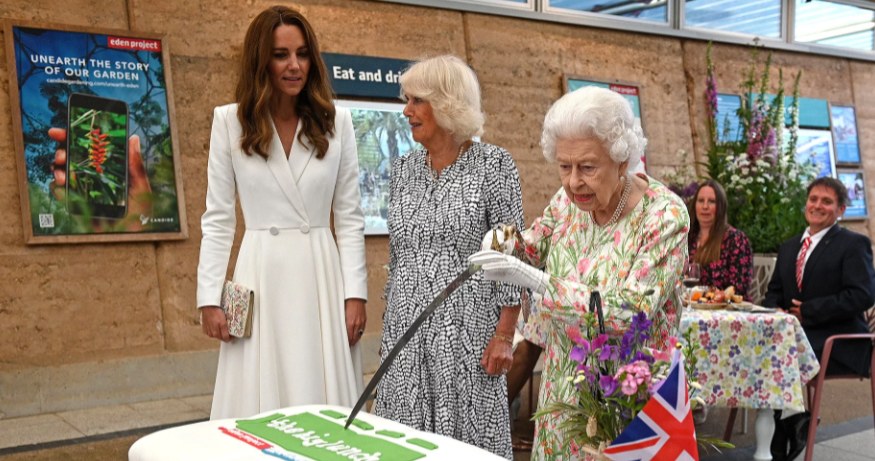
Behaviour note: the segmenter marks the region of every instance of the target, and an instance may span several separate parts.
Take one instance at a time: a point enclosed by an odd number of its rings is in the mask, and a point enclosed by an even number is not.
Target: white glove
[[[511,226],[503,224],[499,224],[494,228],[486,232],[482,240],[481,246],[481,250],[494,250],[499,251],[505,254],[512,254],[516,243],[514,228]],[[499,249],[494,248],[494,244],[497,244]]]
[[[550,276],[544,272],[526,264],[513,256],[507,255],[491,250],[483,250],[468,257],[468,263],[481,266],[485,279],[514,284],[532,290],[536,293],[543,295],[549,283]]]

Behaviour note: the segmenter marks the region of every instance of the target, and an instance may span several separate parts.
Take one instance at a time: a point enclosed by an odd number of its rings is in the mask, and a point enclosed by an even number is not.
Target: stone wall
[[[206,166],[212,107],[231,101],[243,36],[250,20],[273,1],[208,0],[168,1],[6,0],[0,6],[0,18],[165,34],[173,88],[189,236],[186,241],[34,246],[24,245],[11,117],[7,48],[0,49],[0,159],[5,167],[0,172],[0,295],[0,417],[71,408],[101,400],[85,391],[77,400],[53,398],[64,385],[88,390],[90,378],[113,382],[116,387],[138,390],[118,395],[117,401],[154,399],[158,387],[163,394],[210,392],[217,344],[202,335],[195,307],[195,281],[206,180]],[[300,8],[313,24],[326,52],[408,59],[448,52],[464,57],[480,76],[487,119],[484,140],[507,148],[517,161],[523,186],[526,220],[536,217],[559,186],[556,170],[542,159],[538,146],[544,112],[563,92],[563,73],[603,80],[619,79],[640,84],[645,133],[649,137],[648,170],[659,177],[681,161],[680,150],[699,161],[704,151],[705,42],[363,0],[314,0],[284,3]],[[774,52],[773,69],[783,68],[787,87],[795,70],[803,70],[802,95],[855,106],[869,192],[875,180],[875,92],[875,63],[787,52]],[[388,254],[386,237],[368,237],[369,299],[365,354],[366,369],[374,370],[383,307],[382,291]],[[718,44],[713,47],[721,88],[733,93],[749,65],[749,48]],[[197,386],[171,386],[189,366]],[[854,230],[871,235],[869,220],[849,224]],[[167,374],[164,386],[140,377]],[[35,399],[39,404],[15,405],[23,399]],[[162,369],[162,356],[172,365]]]

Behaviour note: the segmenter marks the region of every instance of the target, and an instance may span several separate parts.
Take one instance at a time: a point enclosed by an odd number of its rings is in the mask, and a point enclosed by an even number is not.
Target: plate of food
[[[724,290],[717,289],[713,287],[697,287],[692,290],[690,297],[690,307],[695,309],[708,310],[726,309],[732,305],[744,303],[743,297],[735,294],[734,287],[731,286]]]
[[[691,302],[690,305],[691,308],[701,310],[713,310],[726,309],[729,305],[729,303],[722,302],[718,303],[714,302]]]

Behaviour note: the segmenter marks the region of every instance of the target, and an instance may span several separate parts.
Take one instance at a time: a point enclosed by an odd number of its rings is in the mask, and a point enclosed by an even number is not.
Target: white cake
[[[201,460],[220,461],[224,460],[245,461],[289,460],[300,461],[336,461],[477,460],[503,459],[489,452],[450,438],[416,430],[404,425],[363,412],[359,413],[347,431],[343,427],[350,412],[350,408],[322,405],[313,405],[286,408],[263,413],[250,418],[208,421],[162,430],[146,436],[134,443],[129,452],[129,461],[190,461]]]

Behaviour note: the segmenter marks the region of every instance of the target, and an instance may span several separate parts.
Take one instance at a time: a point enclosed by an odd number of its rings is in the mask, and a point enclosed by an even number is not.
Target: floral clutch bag
[[[238,283],[229,280],[225,282],[222,294],[221,308],[225,313],[228,323],[229,335],[239,338],[247,338],[251,336],[253,308],[254,302],[254,292],[250,289]]]

